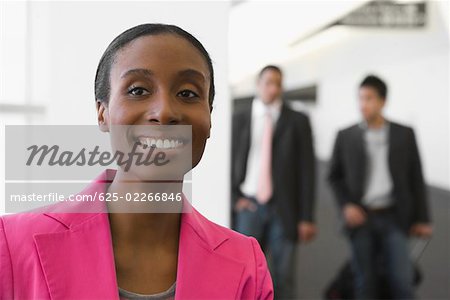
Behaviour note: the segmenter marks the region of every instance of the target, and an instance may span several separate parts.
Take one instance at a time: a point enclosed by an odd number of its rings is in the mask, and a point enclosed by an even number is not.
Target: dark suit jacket
[[[429,217],[426,198],[426,188],[424,182],[419,154],[414,132],[411,128],[390,121],[388,164],[393,183],[394,208],[398,223],[403,230],[408,231],[411,225],[418,222],[429,222]],[[358,124],[338,132],[331,160],[328,178],[340,206],[350,203],[360,204],[365,191],[366,173],[366,151],[363,137],[364,131]]]
[[[273,205],[281,216],[287,239],[297,240],[297,222],[302,221],[313,221],[313,216],[315,184],[315,160],[313,148],[312,134],[309,119],[305,114],[291,110],[283,103],[273,136],[272,157]],[[233,114],[232,133],[232,165],[231,169],[232,203],[232,209],[237,199],[243,195],[240,186],[246,176],[247,160],[251,142],[250,136],[251,132],[251,107]]]

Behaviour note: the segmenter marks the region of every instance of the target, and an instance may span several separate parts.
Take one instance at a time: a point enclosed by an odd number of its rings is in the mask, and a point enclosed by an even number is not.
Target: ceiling
[[[235,83],[251,75],[265,64],[282,62],[293,55],[298,55],[302,51],[307,51],[309,46],[305,43],[298,41],[315,34],[331,23],[369,1],[370,0],[343,0],[331,1],[317,0],[277,1],[249,0],[245,1],[234,1],[230,12],[229,43],[229,80],[231,84]],[[322,41],[331,41],[339,36],[333,33],[333,37],[328,34]]]

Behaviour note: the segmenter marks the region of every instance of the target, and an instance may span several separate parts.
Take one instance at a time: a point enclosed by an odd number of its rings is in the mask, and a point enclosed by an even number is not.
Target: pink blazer
[[[49,210],[38,213],[25,213],[0,217],[0,299],[119,299],[109,223],[107,213],[59,213]],[[273,289],[265,258],[255,238],[245,236],[211,222],[193,208],[191,213],[182,213],[181,222],[175,299],[273,299]],[[91,183],[82,193],[105,192],[105,182],[112,173],[108,170]]]

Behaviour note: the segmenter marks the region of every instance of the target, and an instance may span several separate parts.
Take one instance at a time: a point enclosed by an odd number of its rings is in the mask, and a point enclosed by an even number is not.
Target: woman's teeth
[[[178,148],[183,146],[183,141],[182,141],[178,139],[166,139],[146,138],[139,138],[138,141],[142,146],[158,148],[159,149],[171,149]]]

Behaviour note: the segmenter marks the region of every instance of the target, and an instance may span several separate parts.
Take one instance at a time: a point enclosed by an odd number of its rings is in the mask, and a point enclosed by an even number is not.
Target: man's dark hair
[[[259,80],[265,72],[271,70],[269,71],[273,71],[277,72],[281,75],[282,75],[282,71],[280,67],[273,65],[266,65],[268,66],[263,67],[259,73],[258,78]]]
[[[368,76],[364,78],[360,85],[360,89],[362,87],[370,87],[376,90],[378,94],[381,98],[386,99],[387,95],[387,86],[385,82],[381,79],[378,77],[374,75],[368,75]]]
[[[211,111],[215,93],[214,74],[211,58],[206,50],[199,40],[198,40],[191,34],[177,26],[173,25],[154,23],[150,23],[146,24],[142,24],[131,28],[123,32],[112,41],[107,48],[101,58],[96,72],[95,81],[95,100],[101,102],[108,102],[110,95],[110,72],[116,58],[117,52],[136,39],[144,36],[166,34],[172,34],[183,38],[192,44],[203,56],[207,64],[209,70],[210,76],[209,103]]]

